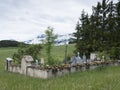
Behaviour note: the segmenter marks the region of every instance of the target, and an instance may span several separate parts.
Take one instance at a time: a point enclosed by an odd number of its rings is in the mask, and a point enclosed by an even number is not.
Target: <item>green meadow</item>
[[[65,58],[65,52],[66,46],[64,45],[60,46],[54,46],[52,49],[52,53],[51,51],[52,56],[56,62],[63,62],[63,61]],[[71,45],[67,45],[67,56],[69,56],[69,57],[73,55],[73,52],[75,49],[74,45],[75,46],[74,44],[69,44]],[[46,51],[43,45],[43,48],[40,53],[39,57],[41,58],[42,56],[46,61]]]
[[[17,52],[17,48],[0,48],[0,90],[120,90],[120,67],[104,67],[101,69],[98,68],[94,70],[89,71],[79,72],[74,73],[65,75],[61,77],[57,77],[48,79],[46,80],[38,78],[29,77],[27,76],[18,74],[5,71],[5,58],[8,57],[12,57],[12,54],[15,52]],[[65,46],[56,46],[53,48],[52,55],[53,55],[59,60],[63,60],[64,58],[64,56]],[[75,48],[74,49],[74,45],[69,45],[68,48],[68,55],[72,55]],[[45,57],[45,50],[42,50],[41,52],[41,56]]]

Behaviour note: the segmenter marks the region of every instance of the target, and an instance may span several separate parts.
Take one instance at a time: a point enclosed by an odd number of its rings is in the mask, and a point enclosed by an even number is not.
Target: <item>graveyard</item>
[[[91,1],[73,0],[63,0],[59,1],[41,0],[8,0],[2,1],[0,1],[1,12],[0,19],[1,23],[0,28],[1,32],[0,41],[0,90],[120,90],[120,0],[95,0]]]
[[[88,60],[84,54],[82,59],[79,55],[79,51],[77,55],[78,56],[72,56],[72,57],[69,63],[64,63],[60,65],[56,65],[48,66],[50,65],[46,66],[44,63],[44,59],[42,57],[40,64],[40,66],[38,61],[37,59],[35,63],[31,63],[35,60],[31,57],[33,56],[28,55],[24,55],[24,56],[21,61],[21,64],[13,64],[12,59],[10,58],[6,58],[6,70],[12,72],[22,74],[33,77],[45,79],[57,77],[62,76],[66,74],[78,72],[82,71],[91,70],[101,67],[112,66],[119,66],[120,64],[120,60],[112,60],[106,61],[105,62],[104,57],[98,61],[99,60],[94,60],[96,59],[96,55],[92,53],[91,56],[91,57],[93,57]]]
[[[69,56],[71,57],[67,58],[68,53],[66,51],[67,48],[69,50],[68,46],[66,49],[66,43],[65,46],[65,52],[61,54],[65,54],[64,58],[63,56],[63,62],[61,58],[61,63],[59,64],[57,64],[58,60],[53,63],[54,59],[55,60],[51,55],[51,51],[50,50],[50,54],[46,53],[46,61],[43,56],[42,58],[41,56],[41,60],[34,59],[37,58],[37,54],[39,54],[39,51],[41,47],[40,45],[27,45],[28,49],[24,49],[26,48],[26,45],[21,46],[25,48],[23,48],[19,47],[18,51],[17,50],[18,54],[15,55],[20,57],[22,57],[17,59],[15,58],[13,58],[7,57],[6,60],[5,70],[10,72],[22,74],[28,76],[34,77],[37,78],[46,79],[53,78],[66,75],[67,74],[78,72],[86,71],[88,70],[92,70],[98,68],[100,68],[108,66],[119,66],[120,64],[120,60],[116,59],[116,60],[106,58],[104,55],[101,57],[99,57],[97,53],[90,53],[90,58],[87,58],[87,57],[84,52],[83,55],[79,55],[81,54],[78,52],[71,55]],[[21,54],[19,52],[23,52],[25,53]],[[32,56],[35,54],[36,54],[36,56]],[[52,55],[55,56],[56,56],[56,54]],[[32,49],[32,53],[28,53],[31,52]],[[48,50],[45,48],[44,48],[44,49]],[[27,50],[28,54],[26,52]],[[37,51],[37,53],[34,52]],[[14,63],[17,62],[19,63]],[[23,50],[25,51],[22,51]]]
[[[119,90],[120,82],[119,84],[120,78],[119,80],[120,71],[119,73],[120,69],[119,66],[110,66],[99,68],[92,70],[87,70],[83,72],[77,72],[66,74],[60,77],[56,77],[47,79],[43,79],[31,77],[16,73],[12,73],[7,71],[5,71],[6,60],[6,57],[10,56],[15,52],[17,51],[17,48],[1,48],[0,51],[0,56],[1,54],[0,61],[0,89],[3,90],[22,90],[41,90],[57,90],[61,89],[63,90],[70,89],[79,90],[77,89],[86,90],[97,90],[104,89],[108,90],[110,89],[115,90]],[[64,48],[60,46],[55,48],[64,49]],[[73,52],[71,51],[75,49],[72,49],[73,46],[70,48],[71,50],[68,52]],[[53,49],[54,53],[56,52]],[[60,56],[62,56],[61,54]]]

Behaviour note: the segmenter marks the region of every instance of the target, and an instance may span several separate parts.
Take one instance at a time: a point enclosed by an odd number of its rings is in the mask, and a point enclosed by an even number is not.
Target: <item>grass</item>
[[[12,58],[13,53],[17,52],[17,48],[11,47],[7,48],[0,48],[0,69],[5,69],[3,67],[5,66],[6,58],[7,57],[11,57]]]
[[[0,69],[4,67],[6,57],[11,57],[12,59],[12,55],[16,52],[17,52],[17,49],[19,48],[10,47],[8,48],[0,48]],[[64,60],[65,54],[65,46],[64,45],[62,46],[57,46],[53,47],[51,54],[52,54],[52,56],[56,59],[54,60],[63,61]],[[72,44],[68,46],[67,51],[68,51],[67,55],[71,56],[72,55],[74,50],[75,50],[74,45],[75,44]],[[44,57],[46,59],[45,49],[43,48],[39,56],[39,58]]]
[[[0,90],[119,90],[120,86],[120,77],[119,79],[120,73],[120,67],[107,67],[107,68],[101,71],[97,70],[98,69],[91,71],[79,72],[72,74],[66,75],[62,77],[56,78],[52,78],[47,80],[35,78],[25,76],[8,72],[3,71],[5,72],[0,73]]]
[[[57,61],[63,61],[65,57],[65,45],[61,46],[56,46],[52,48],[52,52],[51,53],[53,58]],[[75,50],[74,44],[71,44],[67,46],[67,56],[72,56],[73,54],[74,49]],[[46,56],[45,58],[46,54],[45,51],[46,53],[45,49],[42,49],[41,53],[40,58],[43,57],[44,57],[46,61]]]
[[[11,57],[12,54],[17,51],[17,48],[0,48],[0,90],[119,90],[120,86],[120,66],[116,67],[108,67],[102,68],[101,72],[99,68],[94,70],[82,72],[77,72],[73,74],[68,74],[58,78],[58,77],[53,78],[45,80],[43,79],[35,78],[22,75],[14,73],[8,72],[4,70],[5,60],[6,57]],[[55,47],[53,53],[55,53],[56,56],[58,52],[59,59],[60,57],[61,59],[64,55],[62,50],[59,46],[60,49],[55,49],[55,48],[59,48],[57,47]],[[70,48],[69,50],[74,50]],[[60,55],[62,52],[63,55]],[[63,49],[65,48],[63,47],[62,47]],[[59,51],[57,50],[61,50]]]

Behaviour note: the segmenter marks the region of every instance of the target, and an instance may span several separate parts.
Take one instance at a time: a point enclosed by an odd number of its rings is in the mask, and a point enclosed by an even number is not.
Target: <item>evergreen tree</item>
[[[116,30],[117,28],[116,33],[116,39],[118,43],[119,48],[120,46],[120,0],[119,1],[116,5]]]
[[[79,47],[80,39],[82,38],[81,35],[82,31],[81,33],[81,26],[78,20],[76,27],[75,31],[76,29],[76,31],[77,32],[73,33],[74,38],[72,38],[72,42],[73,40],[76,44],[76,46],[75,44],[76,48],[75,52],[78,52],[79,51]]]
[[[117,58],[119,57],[120,59],[119,53],[120,55],[120,0],[116,4],[112,1],[106,0],[102,0],[102,2],[98,2],[97,5],[92,7],[92,15],[90,15],[90,18],[84,11],[84,10],[82,11],[81,16],[76,26],[76,32],[73,34],[75,38],[76,46],[76,52],[80,52],[81,54],[86,53],[87,56],[89,57],[90,52],[101,51],[99,52],[104,51],[110,54],[114,57]],[[114,52],[114,56],[113,54]]]
[[[113,4],[113,2],[112,0],[109,4],[109,13],[107,19],[107,28],[105,36],[106,34],[106,40],[107,42],[106,43],[108,48],[110,49],[112,45],[110,45],[115,42],[115,33],[116,29],[115,31],[116,27],[115,29],[116,26],[115,21],[116,23],[115,18],[115,8]],[[113,43],[111,43],[111,42],[112,42]]]
[[[102,37],[101,26],[102,28],[101,23],[101,19],[102,17],[100,13],[101,13],[101,4],[102,3],[98,2],[96,7],[93,7],[92,10],[93,13],[92,14],[90,17],[90,24],[91,32],[92,40],[93,44],[92,42],[93,46],[92,44],[93,48],[93,51],[101,50],[102,49],[98,47],[102,46],[101,43]]]
[[[81,16],[81,17],[78,22],[76,26],[76,32],[73,34],[75,38],[74,40],[76,43],[76,51],[74,52],[80,52],[80,55],[83,55],[83,53],[86,53],[87,56],[89,56],[89,53],[92,49],[91,45],[92,47],[90,40],[91,34],[89,32],[90,29],[89,28],[90,21],[89,20],[88,13],[87,15],[83,9]]]

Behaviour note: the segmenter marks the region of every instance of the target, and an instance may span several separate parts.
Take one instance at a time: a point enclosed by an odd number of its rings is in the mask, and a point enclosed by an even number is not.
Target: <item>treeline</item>
[[[102,2],[98,2],[97,5],[92,7],[92,13],[93,14],[89,15],[83,10],[78,22],[77,23],[76,28],[76,32],[72,35],[74,35],[74,39],[73,39],[76,43],[76,52],[78,52],[79,51],[82,56],[85,52],[88,58],[91,52],[105,52],[110,58],[114,58],[116,59],[120,58],[120,0],[117,1],[119,2],[114,3],[113,1],[107,0],[102,0]]]
[[[22,42],[20,42],[12,40],[3,40],[1,41],[0,42],[0,47],[17,47],[21,44],[25,44]]]

